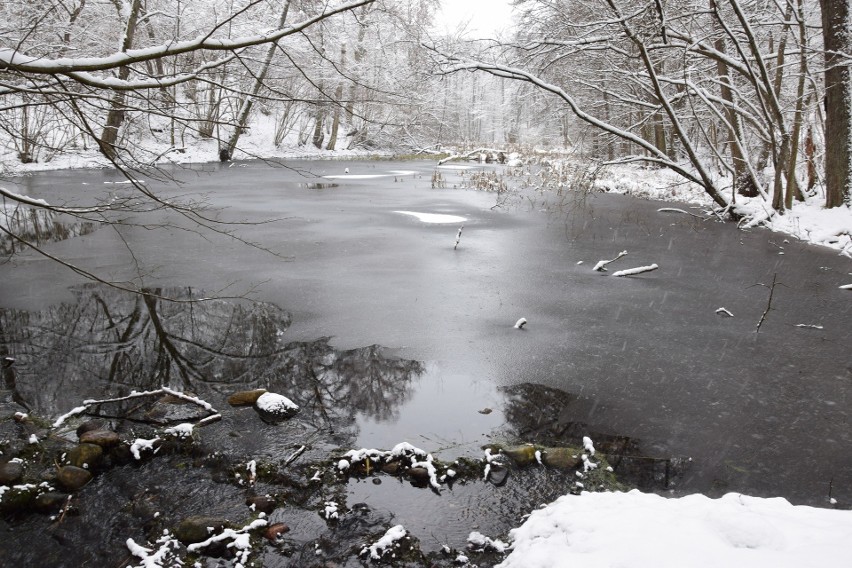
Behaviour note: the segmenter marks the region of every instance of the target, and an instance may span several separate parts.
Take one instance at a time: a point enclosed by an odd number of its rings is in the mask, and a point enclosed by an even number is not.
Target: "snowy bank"
[[[753,568],[799,568],[805,566],[839,566],[848,562],[852,551],[852,512],[792,505],[782,498],[764,499],[733,493],[714,500],[702,495],[692,495],[680,498],[667,498],[634,490],[627,493],[584,493],[578,496],[564,496],[542,509],[533,512],[521,527],[511,530],[512,552],[498,567],[505,568],[585,568],[622,566],[663,568],[739,566]]]
[[[809,197],[803,202],[794,202],[793,208],[781,214],[773,210],[768,202],[762,198],[748,198],[736,195],[734,210],[745,219],[740,226],[745,229],[764,227],[776,232],[785,233],[803,241],[835,249],[845,256],[852,258],[852,209],[847,205],[826,210],[823,196]],[[628,165],[610,165],[599,172],[593,184],[595,189],[603,192],[629,195],[641,198],[690,204],[697,207],[698,213],[712,209],[715,205],[703,189],[694,184],[686,183],[671,171],[650,169]],[[731,192],[723,192],[727,200],[731,200]]]

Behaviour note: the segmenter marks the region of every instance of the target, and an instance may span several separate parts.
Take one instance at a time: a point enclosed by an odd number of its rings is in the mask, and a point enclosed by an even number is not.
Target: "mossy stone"
[[[559,469],[569,470],[575,468],[581,463],[581,459],[574,449],[561,447],[562,448],[547,448],[542,454],[542,460],[545,465]]]
[[[60,467],[57,473],[57,481],[64,487],[70,491],[77,491],[87,484],[92,479],[93,475],[90,471],[85,469],[71,465]]]
[[[99,445],[88,443],[81,443],[67,452],[66,456],[66,460],[68,464],[79,468],[90,469],[99,465],[103,455],[103,448]]]

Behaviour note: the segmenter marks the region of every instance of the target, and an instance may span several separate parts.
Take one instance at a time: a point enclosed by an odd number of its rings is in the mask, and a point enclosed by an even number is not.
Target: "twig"
[[[460,242],[460,240],[464,226],[463,225],[459,228],[454,247],[454,250],[456,250]]]
[[[102,404],[125,401],[143,397],[148,397],[157,395],[168,394],[180,399],[199,406],[212,413],[212,415],[206,417],[197,424],[202,426],[221,419],[221,417],[211,405],[205,401],[200,399],[166,387],[162,387],[151,391],[134,392],[126,396],[108,399],[94,400],[85,400],[82,405],[75,408],[58,418],[53,424],[52,428],[58,428],[68,419],[76,415],[88,411],[90,407]]]
[[[71,502],[72,498],[72,495],[68,495],[64,504],[56,521],[56,525],[62,522],[64,518],[70,507]]]
[[[593,271],[606,271],[606,265],[610,263],[614,262],[619,259],[628,254],[629,253],[625,250],[620,252],[616,257],[610,260],[601,260],[594,266]]]
[[[287,467],[288,466],[299,457],[306,451],[307,447],[306,445],[302,445],[289,456],[284,462],[283,467]]]
[[[775,285],[776,285],[777,273],[773,274],[773,280],[771,286],[769,286],[770,293],[768,299],[766,308],[757,324],[755,332],[758,334],[762,325],[765,320],[768,313],[771,309],[771,305],[773,297]],[[766,285],[760,284],[762,286]]]
[[[660,208],[657,212],[674,212],[686,214],[703,220],[707,220],[707,217],[700,216],[682,209],[676,208]]]

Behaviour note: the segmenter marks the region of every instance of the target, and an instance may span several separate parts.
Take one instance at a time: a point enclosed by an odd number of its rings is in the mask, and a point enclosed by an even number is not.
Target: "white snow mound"
[[[512,552],[498,568],[587,568],[602,567],[663,568],[741,566],[752,568],[800,568],[804,566],[837,566],[852,556],[852,512],[793,505],[781,498],[763,499],[732,493],[715,500],[702,495],[693,495],[675,499],[633,491],[626,493],[584,493],[579,496],[563,496],[545,508],[533,512],[523,525],[511,531]]]
[[[259,396],[255,405],[260,409],[272,413],[280,413],[299,409],[298,405],[286,397],[275,393],[267,392]]]

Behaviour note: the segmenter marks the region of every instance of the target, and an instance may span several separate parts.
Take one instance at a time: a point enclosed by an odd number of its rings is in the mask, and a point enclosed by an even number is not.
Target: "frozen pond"
[[[729,224],[658,211],[662,204],[619,196],[589,195],[554,204],[535,194],[495,208],[496,194],[455,188],[463,169],[442,168],[448,189],[432,189],[433,162],[296,162],[278,168],[264,163],[212,164],[174,173],[183,183],[169,194],[201,197],[231,222],[269,222],[231,226],[240,237],[269,250],[253,248],[220,234],[138,227],[107,229],[46,246],[50,252],[119,281],[144,273],[147,285],[250,297],[279,307],[291,317],[283,339],[306,344],[328,337],[328,347],[342,353],[379,344],[392,356],[420,364],[376,391],[383,404],[338,405],[353,418],[350,442],[356,447],[389,448],[404,440],[446,459],[481,454],[480,446],[493,440],[551,441],[590,434],[630,438],[645,458],[677,458],[682,466],[657,490],[677,493],[738,491],[760,496],[783,496],[798,504],[827,505],[829,492],[842,503],[852,501],[852,429],[852,294],[837,287],[848,282],[852,263],[833,252],[791,242],[761,229],[742,233]],[[424,511],[445,523],[441,530],[459,534],[484,521],[471,500],[505,502],[506,496],[458,493],[437,505],[432,494],[364,483],[351,483],[352,500],[386,505],[409,530],[435,531],[422,521]],[[0,266],[2,309],[40,312],[76,300],[71,287],[84,281],[67,269],[31,254]],[[109,171],[49,172],[3,183],[15,191],[52,202],[83,199],[87,192],[126,191]],[[19,387],[43,415],[57,416],[93,394],[82,378],[67,377],[63,389],[40,393],[36,377],[19,372]],[[610,276],[612,271],[657,263],[660,269],[624,279]],[[604,274],[591,269],[600,260],[613,258],[623,249],[629,252]],[[754,330],[765,309],[773,277],[777,281],[770,310],[758,334]],[[438,513],[454,498],[464,514]],[[521,316],[529,321],[522,330],[512,327]],[[495,527],[513,526],[514,518],[504,518]],[[369,380],[355,372],[348,381]]]

